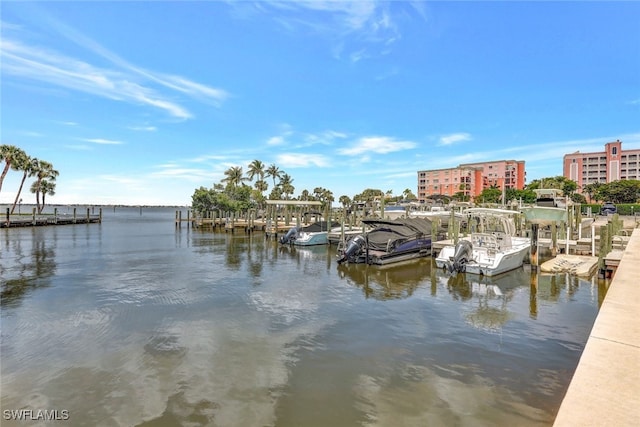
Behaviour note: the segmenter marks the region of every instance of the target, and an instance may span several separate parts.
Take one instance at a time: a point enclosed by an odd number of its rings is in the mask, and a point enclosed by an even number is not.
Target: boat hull
[[[510,248],[500,250],[484,247],[473,246],[471,261],[465,264],[465,273],[474,274],[486,276],[495,276],[521,267],[530,249],[530,243],[528,239],[522,238],[512,237],[513,242]],[[436,258],[436,265],[440,268],[448,268],[451,261],[455,254],[455,245],[448,245],[443,248]]]
[[[293,245],[298,246],[306,246],[325,245],[329,243],[328,236],[328,232],[300,232],[292,242]]]

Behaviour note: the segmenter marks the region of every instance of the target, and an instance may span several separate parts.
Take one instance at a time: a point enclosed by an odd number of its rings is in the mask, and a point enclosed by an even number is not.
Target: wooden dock
[[[29,227],[38,226],[61,225],[102,223],[102,208],[100,208],[98,215],[92,214],[90,208],[87,207],[86,214],[81,214],[74,208],[72,214],[59,214],[56,208],[53,214],[37,214],[35,207],[31,214],[11,214],[7,207],[6,215],[0,223],[0,228]]]
[[[184,216],[182,211],[176,211],[175,221],[176,227],[180,227],[185,223],[188,227],[201,228],[210,228],[223,230],[230,233],[241,232],[247,233],[260,232],[264,232],[268,238],[280,234],[285,233],[294,225],[294,221],[288,220],[285,218],[279,218],[275,220],[260,218],[256,219],[251,216],[243,218],[239,218],[232,215],[223,215],[210,213],[205,216],[197,216],[188,210]]]

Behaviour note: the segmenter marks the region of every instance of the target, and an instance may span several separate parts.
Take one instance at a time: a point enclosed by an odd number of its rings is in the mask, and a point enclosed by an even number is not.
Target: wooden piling
[[[538,257],[538,237],[539,225],[536,223],[531,223],[531,234],[530,257],[531,271],[537,271],[539,266]]]

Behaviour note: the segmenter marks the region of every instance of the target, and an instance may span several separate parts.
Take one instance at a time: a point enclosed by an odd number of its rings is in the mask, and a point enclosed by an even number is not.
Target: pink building
[[[622,150],[622,141],[618,141],[606,143],[602,152],[597,152],[581,153],[578,151],[574,153],[564,155],[563,160],[563,176],[578,183],[578,193],[586,185],[594,183],[608,183],[619,180],[632,179],[640,179],[640,149],[628,150]]]
[[[462,164],[455,168],[418,171],[418,200],[424,203],[427,197],[439,195],[451,197],[461,192],[472,200],[476,198],[484,189],[493,186],[502,189],[512,188],[517,189],[524,189],[526,177],[524,161],[506,160],[498,161]]]

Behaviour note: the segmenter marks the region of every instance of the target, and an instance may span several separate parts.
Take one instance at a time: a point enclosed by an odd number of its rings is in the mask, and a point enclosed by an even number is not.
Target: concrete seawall
[[[554,427],[597,426],[640,426],[640,229],[635,229],[630,239],[597,317],[575,373],[557,415]]]

